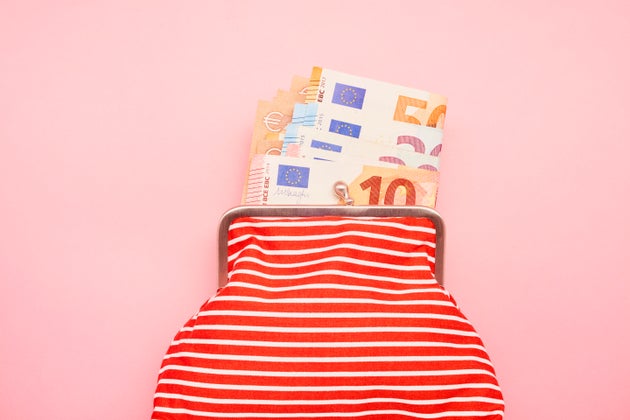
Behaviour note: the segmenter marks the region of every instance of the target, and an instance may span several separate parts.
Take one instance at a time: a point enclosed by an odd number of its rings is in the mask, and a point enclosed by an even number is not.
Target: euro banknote
[[[305,103],[295,104],[291,123],[285,126],[282,136],[283,153],[287,153],[285,148],[299,140],[295,134],[299,126],[310,126],[323,133],[328,132],[344,135],[351,139],[375,142],[390,145],[399,145],[401,140],[414,147],[416,152],[436,155],[442,147],[443,129],[446,107],[446,98],[440,95],[340,73],[316,68],[311,84]],[[414,106],[406,104],[401,98],[417,98]],[[318,89],[316,95],[312,91],[314,87]],[[429,109],[434,116],[428,115]]]
[[[272,153],[280,154],[283,146],[283,140],[280,134],[284,132],[285,126],[292,121],[294,105],[305,102],[306,93],[308,86],[309,79],[303,76],[295,75],[292,79],[289,91],[279,90],[276,95],[272,100],[259,100],[256,112],[252,133],[248,162],[251,162],[252,157],[257,154]],[[245,199],[246,187],[243,191],[242,201]]]
[[[300,76],[294,76],[289,91],[279,90],[276,96],[271,100],[259,100],[254,123],[250,148],[250,160],[253,155],[261,153],[266,153],[277,148],[279,154],[282,147],[282,140],[276,135],[285,129],[286,125],[292,121],[294,105],[304,103],[308,84],[308,78]]]
[[[408,124],[439,128],[443,128],[447,101],[445,96],[418,89],[352,75],[320,67],[313,67],[306,97],[306,103],[316,103],[324,105],[337,105],[357,114],[368,115],[372,118],[376,117],[379,124],[395,121]]]
[[[439,150],[431,154],[417,151],[416,138],[399,137],[397,145],[388,145],[367,141],[358,141],[336,133],[318,131],[308,126],[297,126],[294,135],[298,140],[283,149],[283,155],[308,159],[315,159],[333,161],[341,161],[349,159],[360,161],[366,164],[378,165],[383,162],[393,163],[403,166],[433,170],[439,170]]]
[[[242,200],[244,204],[335,204],[339,201],[332,188],[338,180],[348,184],[354,203],[369,205],[398,204],[435,206],[439,175],[439,155],[442,145],[443,128],[446,109],[446,97],[429,92],[342,73],[314,66],[310,79],[294,75],[289,91],[280,90],[271,101],[259,101],[249,157],[250,165]]]
[[[337,124],[336,129],[322,129],[322,124],[318,126],[312,118],[305,116],[308,111],[309,107],[316,104],[300,104],[295,107],[297,111],[292,118],[292,122],[286,125],[281,135],[284,151],[289,145],[299,141],[298,133],[301,127],[310,127],[322,135],[331,134],[345,136],[348,140],[358,142],[368,141],[385,145],[394,146],[405,144],[416,152],[435,156],[439,155],[442,147],[443,131],[438,129],[419,126],[415,126],[411,129],[406,125],[395,124],[378,128],[380,135],[370,136],[368,132],[362,131],[362,127],[358,124],[351,123]],[[330,120],[334,121],[343,113],[338,110],[333,110],[335,114],[330,114]]]
[[[349,194],[356,205],[418,205],[435,207],[439,177],[439,172],[384,163],[380,166],[366,165],[355,161],[333,162],[267,154],[253,156],[251,162],[244,201],[245,205],[306,205],[310,204],[329,205],[340,204],[340,200],[334,191],[335,182],[341,181],[348,185]]]

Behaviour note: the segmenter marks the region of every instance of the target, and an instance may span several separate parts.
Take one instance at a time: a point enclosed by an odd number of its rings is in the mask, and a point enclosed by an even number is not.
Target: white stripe
[[[481,363],[492,366],[489,360],[474,356],[360,356],[354,357],[350,356],[338,357],[290,357],[268,356],[249,355],[219,354],[214,354],[194,352],[179,352],[167,354],[164,359],[185,357],[210,360],[239,361],[270,363],[370,363],[403,362],[451,362],[472,361]]]
[[[252,262],[265,267],[280,268],[289,268],[306,267],[318,264],[333,262],[347,263],[356,265],[403,271],[431,271],[430,267],[426,265],[402,265],[383,263],[367,260],[353,258],[340,256],[335,256],[318,259],[314,259],[302,262],[288,263],[272,263],[253,257],[243,257],[238,260],[238,262]]]
[[[197,325],[193,327],[182,328],[181,331],[207,330],[222,331],[243,331],[266,332],[289,333],[343,333],[347,334],[354,333],[387,333],[391,332],[398,333],[426,333],[445,334],[470,337],[478,337],[477,332],[440,328],[418,327],[393,327],[389,326],[379,327],[375,326],[367,327],[289,327],[267,326],[233,325]]]
[[[161,368],[159,372],[161,374],[166,371],[171,370],[213,375],[232,376],[242,376],[288,378],[345,378],[386,377],[423,377],[434,376],[439,377],[446,376],[469,375],[484,375],[496,378],[493,373],[484,369],[470,369],[407,371],[330,371],[274,371],[242,370],[224,369],[206,368],[184,365],[170,364]]]
[[[385,227],[392,227],[406,231],[427,233],[431,234],[435,234],[436,230],[430,227],[408,225],[403,223],[384,221],[379,218],[358,218],[334,220],[326,220],[310,221],[299,218],[289,221],[282,218],[268,218],[274,221],[261,221],[266,219],[261,218],[254,222],[235,222],[230,225],[230,230],[247,227],[261,227],[265,228],[270,227],[302,227],[325,226],[339,226],[351,224],[356,224],[368,226]]]
[[[504,402],[498,399],[479,396],[475,397],[454,397],[439,399],[421,399],[417,400],[397,398],[377,398],[339,399],[303,400],[273,400],[251,399],[229,399],[202,397],[175,393],[165,393],[159,392],[155,394],[155,398],[176,399],[186,401],[208,404],[253,405],[280,405],[284,406],[305,405],[309,406],[324,405],[352,405],[378,403],[393,403],[411,405],[431,405],[453,403],[468,403],[472,402],[494,404],[501,404]]]
[[[163,378],[158,381],[158,388],[160,384],[169,385],[174,385],[205,389],[214,389],[244,391],[290,392],[325,392],[362,391],[402,391],[407,392],[442,391],[472,389],[491,389],[497,391],[501,391],[500,386],[489,383],[464,383],[432,385],[379,385],[333,386],[289,386],[230,384],[192,381]]]
[[[233,302],[246,302],[269,303],[275,303],[316,304],[368,304],[391,305],[428,305],[437,306],[454,307],[453,303],[449,301],[429,300],[402,300],[396,301],[386,300],[351,298],[285,298],[269,299],[246,296],[228,296],[218,295],[211,300],[214,302],[220,301]]]
[[[435,258],[428,255],[428,253],[420,251],[416,252],[409,252],[393,250],[348,243],[347,244],[341,243],[329,246],[308,249],[309,253],[319,253],[332,251],[341,249],[390,255],[398,257],[413,258],[425,257],[434,263]],[[257,244],[249,244],[227,258],[230,261],[234,260],[239,254],[245,250],[256,250],[266,255],[303,255],[305,250],[301,249],[296,250],[292,249],[267,249],[263,248]],[[430,243],[432,248],[435,247],[435,243]]]
[[[235,269],[228,273],[229,278],[237,274],[249,275],[271,280],[305,279],[325,275],[335,275],[349,278],[352,280],[360,279],[369,280],[385,281],[403,284],[414,284],[418,285],[425,284],[435,284],[436,280],[434,279],[427,279],[423,280],[413,279],[408,280],[394,277],[370,275],[368,274],[360,274],[355,272],[340,270],[332,270],[332,269],[313,271],[307,273],[291,275],[286,274],[278,275],[267,274],[259,271],[247,269]]]
[[[422,293],[438,293],[443,295],[447,295],[444,289],[436,288],[410,289],[404,289],[400,290],[342,284],[326,283],[312,283],[300,285],[283,287],[269,287],[253,283],[237,281],[231,281],[227,286],[234,287],[240,287],[266,291],[271,292],[280,292],[304,290],[346,290],[372,292],[378,293],[398,295]]]
[[[369,232],[353,230],[330,234],[300,235],[296,233],[296,235],[268,235],[246,234],[239,236],[228,241],[228,246],[253,238],[262,241],[280,241],[295,242],[318,241],[333,239],[338,239],[349,236],[357,236],[363,238],[375,239],[403,244],[415,245],[419,246],[423,245],[434,246],[436,245],[432,242],[413,239],[402,238],[390,235],[373,233]]]
[[[199,311],[194,317],[219,316],[226,316],[280,318],[324,319],[399,319],[403,318],[408,319],[436,319],[460,322],[471,325],[468,320],[460,316],[429,313],[408,313],[386,312],[285,312],[263,311],[219,310]]]
[[[444,417],[486,417],[490,415],[498,415],[503,416],[503,411],[499,410],[489,411],[450,411],[431,414],[416,413],[403,410],[375,410],[351,412],[304,413],[238,413],[210,412],[180,408],[176,408],[156,406],[154,410],[158,412],[162,412],[174,414],[186,414],[195,416],[229,418],[292,418],[347,417],[355,418],[360,416],[379,415],[402,415],[414,418],[429,419],[436,419]]]
[[[476,349],[485,352],[485,348],[477,344],[458,344],[442,342],[400,341],[340,342],[333,341],[329,342],[291,342],[269,341],[237,340],[205,339],[185,338],[187,339],[173,340],[171,344],[174,346],[182,344],[201,345],[214,345],[235,346],[254,347],[277,348],[379,348],[402,347],[410,348],[415,347],[428,348]]]

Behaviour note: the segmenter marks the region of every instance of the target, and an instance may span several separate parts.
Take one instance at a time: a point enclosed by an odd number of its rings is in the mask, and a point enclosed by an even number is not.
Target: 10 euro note
[[[365,165],[355,161],[332,162],[266,154],[253,156],[251,162],[243,204],[248,205],[338,205],[341,199],[334,192],[334,184],[341,181],[348,185],[350,196],[356,205],[417,205],[435,207],[439,177],[439,173],[435,171],[404,167],[393,164]]]

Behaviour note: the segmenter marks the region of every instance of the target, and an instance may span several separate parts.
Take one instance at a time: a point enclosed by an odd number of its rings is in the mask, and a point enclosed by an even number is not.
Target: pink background
[[[246,1],[1,1],[0,12],[0,416],[4,419],[149,419],[160,361],[174,333],[216,289],[216,231],[220,214],[239,203],[257,99],[271,99],[278,88],[288,88],[293,74],[309,75],[313,65],[437,92],[449,96],[438,207],[447,224],[446,284],[484,339],[496,367],[507,405],[506,419],[630,419],[630,218],[628,158],[630,151],[630,8],[625,1],[558,2],[448,1]]]

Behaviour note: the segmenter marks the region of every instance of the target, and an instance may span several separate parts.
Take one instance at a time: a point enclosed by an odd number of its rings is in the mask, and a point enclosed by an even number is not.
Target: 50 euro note
[[[416,139],[403,136],[400,136],[396,145],[389,145],[367,141],[358,141],[336,133],[317,131],[314,127],[304,126],[296,126],[293,135],[297,140],[283,148],[283,156],[333,161],[341,161],[350,159],[371,165],[378,165],[384,162],[393,163],[397,165],[438,171],[439,167],[439,149],[432,154],[417,151]]]
[[[334,183],[341,181],[348,185],[349,194],[356,205],[418,205],[435,207],[439,178],[439,172],[421,169],[404,167],[393,164],[365,165],[355,161],[332,162],[266,154],[254,156],[251,162],[243,204],[248,205],[340,205],[340,199],[334,192]]]
[[[297,133],[300,127],[311,127],[321,133],[330,133],[345,136],[349,139],[360,142],[367,141],[393,146],[405,144],[413,148],[414,152],[435,155],[439,154],[442,146],[443,130],[439,128],[411,124],[387,118],[383,111],[373,107],[371,112],[357,110],[329,103],[311,103],[295,104],[291,122],[285,126],[281,135],[284,154],[288,146],[299,141]]]
[[[277,134],[283,131],[287,125],[292,121],[293,115],[293,110],[295,105],[304,102],[308,86],[308,78],[301,76],[294,76],[289,91],[279,90],[276,96],[270,101],[259,100],[254,123],[250,148],[250,159],[254,154],[266,153],[274,149],[281,150],[282,146],[282,140]]]
[[[378,116],[377,125],[394,121],[414,125],[418,125],[437,128],[443,128],[446,111],[447,98],[441,95],[422,90],[348,74],[316,66],[312,70],[306,97],[306,103],[318,103],[324,105],[335,105],[358,114],[368,115],[372,117]]]
[[[291,123],[293,116],[293,109],[296,104],[304,102],[308,85],[308,78],[303,76],[295,75],[292,79],[289,91],[279,90],[274,98],[270,101],[260,100],[257,107],[252,133],[252,137],[250,142],[249,161],[257,154],[274,153],[280,154],[283,146],[283,139],[280,135],[284,130],[287,124]]]
[[[315,67],[312,73],[305,104],[299,104],[295,106],[292,122],[286,126],[283,141],[283,153],[289,145],[298,141],[294,133],[299,126],[311,126],[322,132],[330,132],[346,136],[350,138],[392,145],[398,144],[401,139],[415,139],[410,143],[417,152],[430,154],[441,149],[447,97],[429,92]]]

